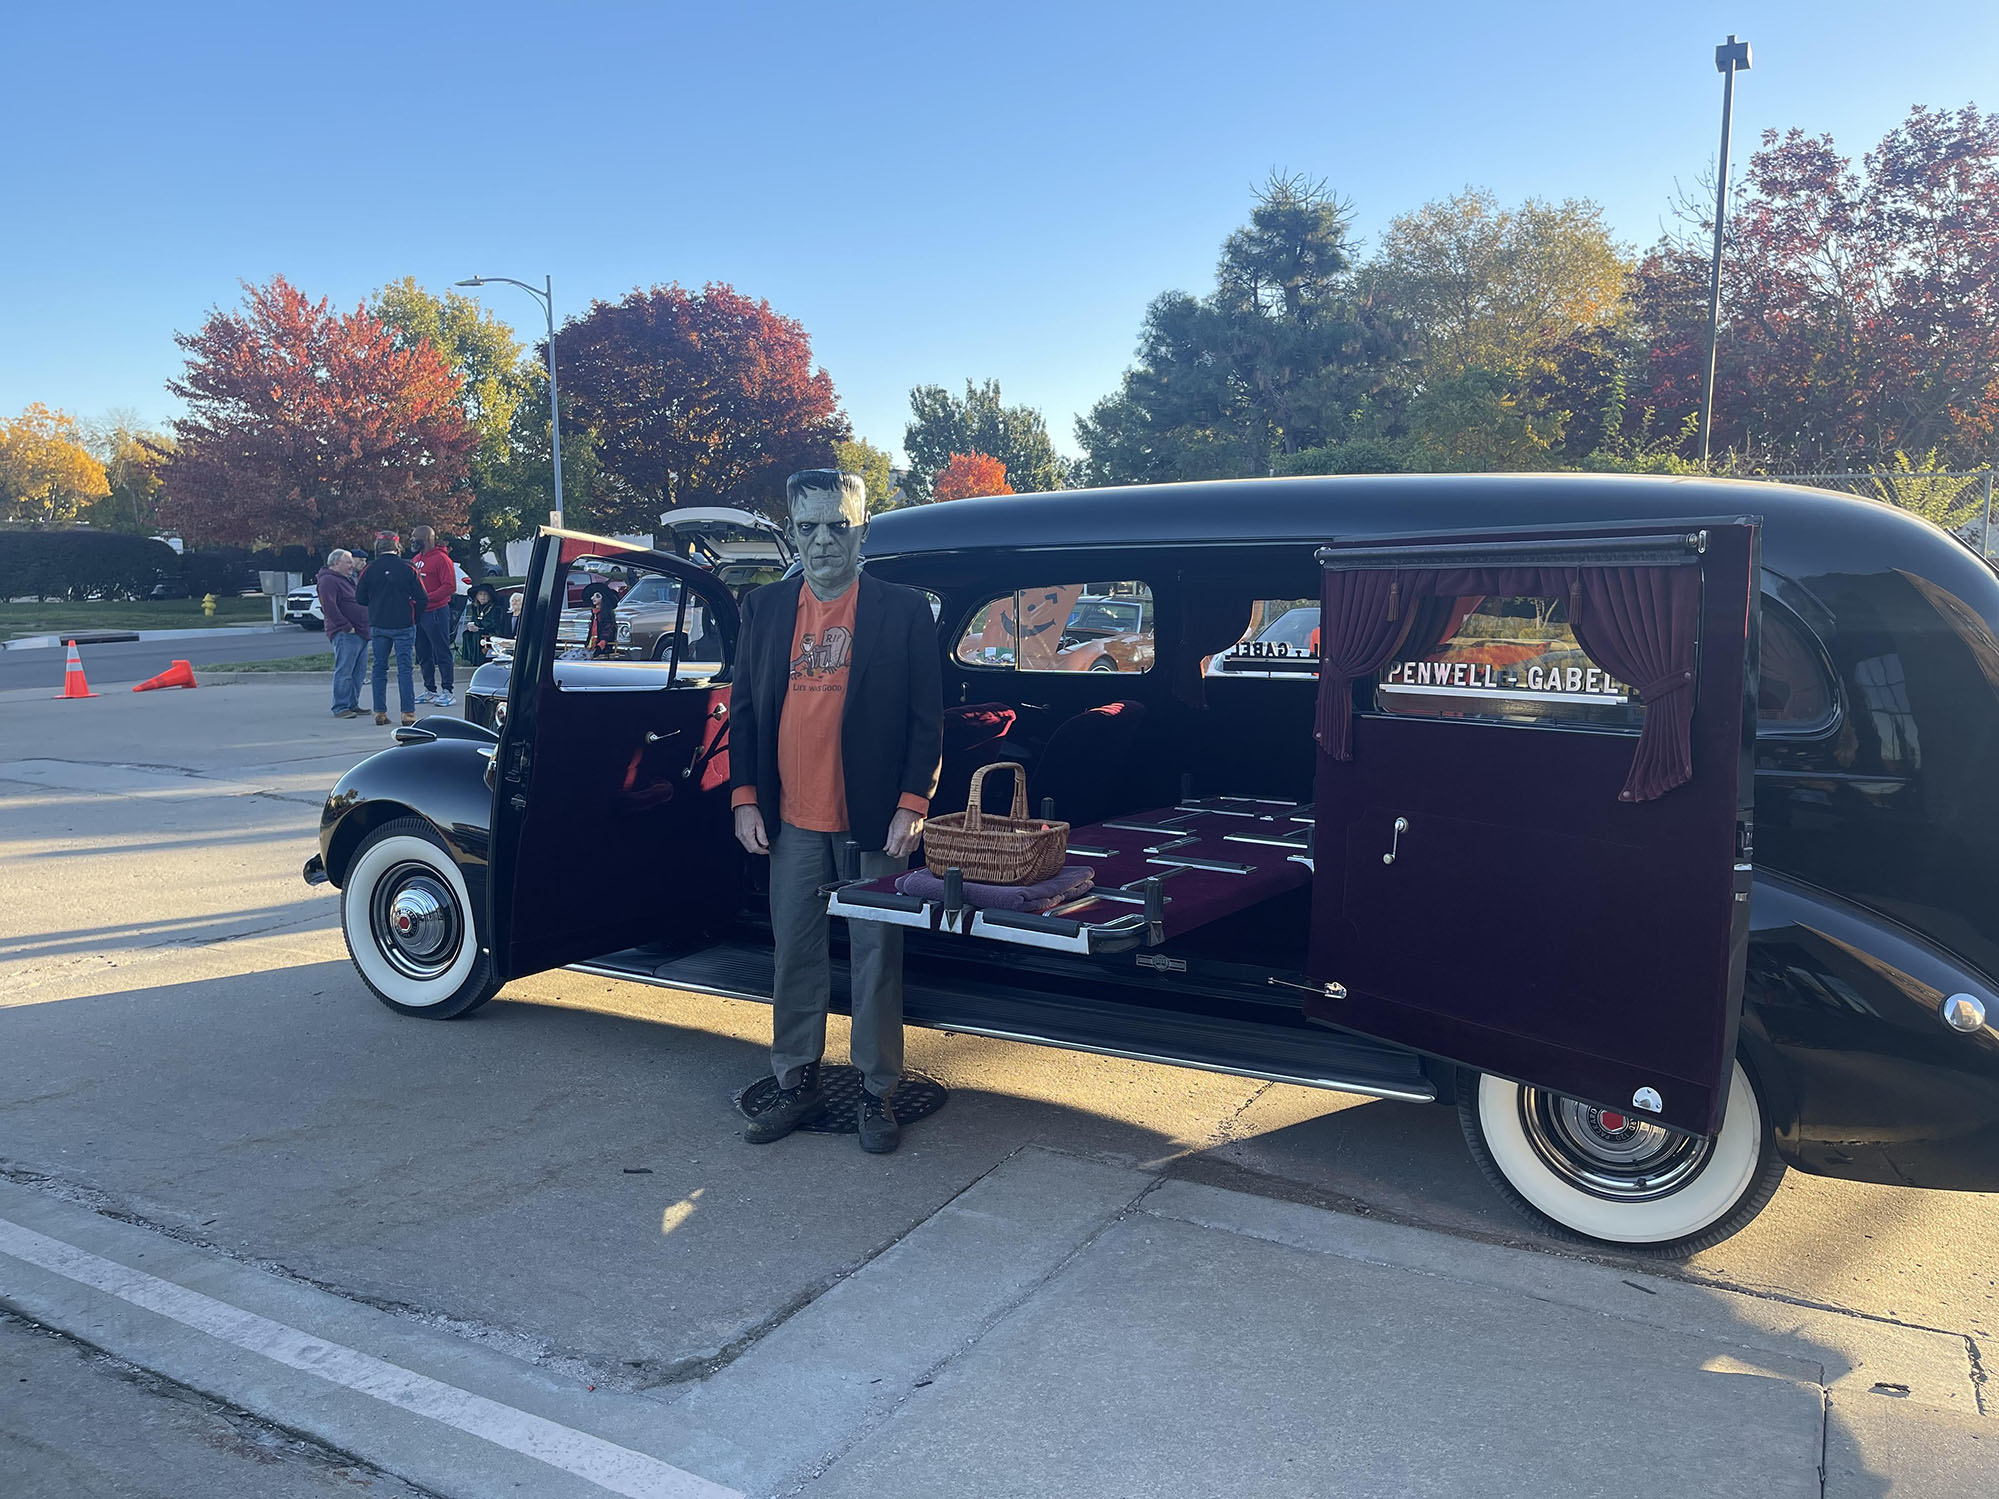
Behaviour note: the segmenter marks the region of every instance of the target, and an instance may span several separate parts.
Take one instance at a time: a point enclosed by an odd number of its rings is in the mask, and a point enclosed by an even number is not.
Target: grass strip
[[[336,662],[332,652],[321,653],[262,660],[208,664],[197,669],[202,673],[223,672],[254,673],[332,671]]]
[[[0,639],[98,630],[121,631],[190,628],[236,624],[269,624],[272,615],[269,597],[259,596],[218,598],[215,616],[203,615],[199,600],[64,602],[0,602]]]

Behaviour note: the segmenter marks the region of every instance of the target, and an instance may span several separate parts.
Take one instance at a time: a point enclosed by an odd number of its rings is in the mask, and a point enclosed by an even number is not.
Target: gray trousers
[[[848,834],[807,831],[784,822],[772,843],[770,857],[771,915],[775,948],[772,1069],[781,1088],[795,1085],[804,1066],[822,1059],[831,983],[829,904],[818,888],[840,877],[836,861]],[[849,1055],[871,1092],[885,1097],[900,1079],[903,1066],[903,929],[875,921],[849,922],[852,1024]],[[908,861],[877,850],[859,852],[858,876],[875,877],[901,873]]]

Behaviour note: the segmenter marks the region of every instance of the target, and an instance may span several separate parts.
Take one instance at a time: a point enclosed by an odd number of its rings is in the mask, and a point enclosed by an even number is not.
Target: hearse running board
[[[1228,1074],[1405,1102],[1433,1102],[1436,1095],[1413,1053],[1315,1026],[1292,1026],[1152,1009],[1138,1004],[1051,996],[1034,990],[940,982],[919,971],[905,980],[905,1022],[928,1028]],[[768,947],[726,943],[669,960],[640,949],[570,966],[576,971],[680,990],[769,1003],[773,962]],[[837,957],[833,962],[836,1006],[847,985],[847,964]]]

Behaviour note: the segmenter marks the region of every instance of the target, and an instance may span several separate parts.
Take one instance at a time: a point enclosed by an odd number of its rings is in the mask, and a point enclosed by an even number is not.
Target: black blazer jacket
[[[916,591],[862,575],[857,580],[855,635],[839,746],[851,834],[863,850],[882,850],[896,806],[904,792],[930,799],[937,789],[941,757],[942,685],[936,626],[927,597]],[[779,835],[778,728],[787,693],[802,576],[764,585],[744,597],[738,657],[731,694],[730,753],[732,789],[754,785],[768,836]]]

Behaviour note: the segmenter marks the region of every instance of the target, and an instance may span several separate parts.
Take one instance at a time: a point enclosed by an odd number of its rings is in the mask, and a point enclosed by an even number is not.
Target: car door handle
[[[1409,829],[1408,819],[1397,816],[1392,826],[1393,835],[1390,850],[1381,857],[1385,866],[1395,864],[1399,851],[1399,836]]]

